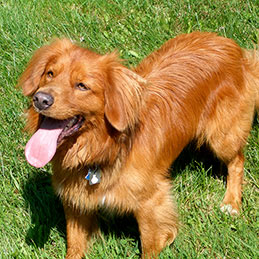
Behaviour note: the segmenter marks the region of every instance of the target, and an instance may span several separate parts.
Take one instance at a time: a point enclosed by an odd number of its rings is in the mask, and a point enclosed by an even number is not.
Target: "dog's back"
[[[152,121],[156,120],[158,128],[162,128],[159,122],[164,119],[168,121],[168,129],[173,137],[172,144],[174,148],[178,146],[176,142],[180,138],[179,148],[181,148],[192,139],[196,138],[199,146],[205,142],[210,143],[212,147],[219,144],[211,144],[215,140],[214,132],[230,132],[234,122],[238,120],[243,126],[241,132],[237,129],[233,133],[234,135],[238,134],[237,138],[242,139],[238,147],[236,147],[234,153],[243,146],[251,126],[255,102],[258,106],[259,72],[258,60],[249,52],[243,51],[233,40],[220,37],[213,33],[196,33],[182,35],[170,40],[166,43],[158,50],[150,55],[134,70],[140,75],[149,81],[146,96],[148,111],[144,111],[144,118]],[[229,160],[233,154],[226,155],[217,152],[217,156],[224,160]],[[149,113],[151,108],[154,113]],[[163,128],[163,135],[165,131]]]
[[[148,96],[149,108],[143,117],[152,121],[156,121],[158,130],[154,129],[155,134],[161,133],[157,135],[157,143],[166,136],[166,144],[167,156],[162,147],[161,156],[165,159],[170,156],[174,159],[191,139],[196,139],[199,146],[205,143],[213,151],[215,155],[227,165],[229,174],[227,191],[222,206],[222,210],[227,210],[231,213],[238,213],[241,202],[241,185],[243,177],[243,150],[253,122],[255,108],[259,108],[259,72],[258,53],[241,49],[233,40],[221,37],[211,33],[196,33],[181,35],[167,42],[158,50],[149,56],[137,67],[135,71],[150,82]],[[161,127],[162,121],[167,121],[166,126]]]

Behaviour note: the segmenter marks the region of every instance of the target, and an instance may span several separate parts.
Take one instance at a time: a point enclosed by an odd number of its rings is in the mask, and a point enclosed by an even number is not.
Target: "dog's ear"
[[[137,121],[142,98],[143,87],[146,83],[146,80],[131,70],[121,65],[121,64],[118,60],[116,52],[111,54],[106,55],[106,61],[107,83],[105,87],[104,93],[105,101],[105,107],[104,111],[106,117],[112,126],[119,131],[123,131],[128,128],[133,127]]]
[[[34,94],[38,88],[39,83],[42,76],[45,70],[46,65],[50,57],[51,52],[47,51],[49,50],[49,46],[43,46],[35,52],[35,53],[29,62],[28,66],[27,67],[21,76],[18,82],[18,86],[22,86],[23,94],[26,96],[30,96]]]
[[[19,79],[18,83],[19,84],[17,85],[22,87],[23,93],[25,96],[31,96],[37,91],[40,81],[41,78],[45,70],[46,66],[49,61],[55,54],[60,53],[62,49],[67,49],[65,48],[71,47],[72,43],[67,39],[61,39],[63,40],[56,39],[52,44],[44,46],[37,50],[34,54],[29,63],[27,67]]]

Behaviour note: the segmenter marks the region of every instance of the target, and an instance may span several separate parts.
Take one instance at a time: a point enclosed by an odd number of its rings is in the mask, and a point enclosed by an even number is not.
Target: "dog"
[[[37,50],[17,83],[23,88],[23,94],[31,98],[31,105],[27,111],[27,129],[34,134],[27,144],[25,150],[26,159],[32,166],[41,167],[51,161],[53,169],[52,183],[55,191],[63,203],[67,228],[67,258],[81,258],[86,253],[91,236],[98,232],[96,213],[99,207],[104,207],[122,213],[132,213],[138,222],[142,251],[142,258],[156,258],[164,247],[172,243],[178,232],[178,217],[171,193],[171,182],[169,176],[169,167],[189,142],[194,141],[198,147],[205,145],[209,147],[218,159],[227,165],[228,172],[226,193],[220,209],[234,215],[240,212],[244,163],[243,149],[246,143],[256,111],[259,107],[259,63],[256,51],[242,50],[233,40],[210,33],[192,32],[194,33],[180,35],[168,41],[159,49],[149,55],[137,66],[131,69],[127,68],[116,52],[101,55],[73,43],[67,39],[57,39],[49,45],[44,46]]]

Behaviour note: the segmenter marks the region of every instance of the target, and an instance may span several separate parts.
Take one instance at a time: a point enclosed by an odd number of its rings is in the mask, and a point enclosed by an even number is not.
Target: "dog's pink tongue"
[[[28,142],[25,148],[25,155],[28,162],[34,167],[39,168],[45,166],[52,159],[55,154],[57,147],[57,140],[65,125],[65,121],[59,121],[49,118],[44,118],[44,119],[40,127],[31,138]]]

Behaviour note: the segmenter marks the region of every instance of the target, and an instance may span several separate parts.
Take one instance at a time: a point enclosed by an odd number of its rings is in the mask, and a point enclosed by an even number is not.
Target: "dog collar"
[[[99,167],[97,166],[93,167],[90,167],[88,170],[88,172],[86,176],[85,175],[85,179],[89,181],[89,185],[94,185],[100,183],[101,177],[101,171]]]

